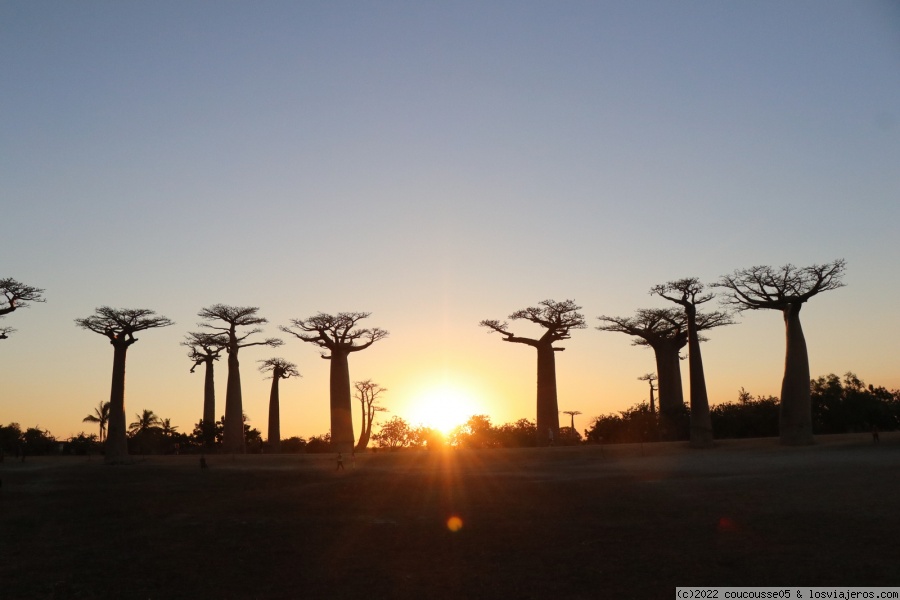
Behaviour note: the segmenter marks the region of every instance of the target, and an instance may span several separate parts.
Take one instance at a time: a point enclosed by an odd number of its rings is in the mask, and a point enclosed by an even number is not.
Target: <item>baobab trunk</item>
[[[363,426],[361,431],[360,438],[356,446],[356,452],[364,452],[366,449],[371,436],[371,422],[369,421]]]
[[[552,443],[559,439],[558,403],[555,366],[555,351],[551,344],[537,345],[537,411],[536,435],[538,446],[545,446]]]
[[[203,417],[203,433],[204,445],[209,449],[213,448],[215,443],[215,398],[214,375],[214,365],[212,360],[206,360],[205,367],[204,402]]]
[[[806,344],[800,321],[799,314],[802,304],[798,303],[790,305],[783,311],[786,328],[786,347],[785,370],[781,389],[780,422],[780,442],[785,445],[809,445],[814,443],[812,432],[809,364]]]
[[[228,353],[228,373],[226,393],[225,421],[223,435],[223,450],[227,453],[245,453],[245,447],[241,384],[238,358],[236,349]]]
[[[366,449],[371,436],[371,432],[374,416],[374,408],[363,405],[362,413],[361,432],[356,447],[356,452],[364,452]]]
[[[279,391],[279,381],[280,377],[277,369],[273,374],[273,378],[270,396],[269,411],[268,434],[268,451],[272,453],[280,453],[280,414]]]
[[[341,453],[352,453],[354,445],[354,438],[352,421],[351,391],[348,360],[348,353],[338,350],[333,350],[330,358],[331,364],[330,373],[331,440],[334,451]]]
[[[711,445],[713,441],[713,435],[710,411],[700,348],[700,343],[696,327],[696,309],[692,306],[687,307],[689,360],[690,406],[691,410],[690,421],[690,442],[693,447],[705,447]]]
[[[367,417],[368,409],[365,402],[361,402],[361,431],[360,436],[355,448],[357,452],[364,452],[370,438],[371,426],[371,422]]]
[[[105,461],[108,465],[127,461],[128,453],[126,430],[126,422],[124,402],[125,390],[126,355],[128,346],[124,344],[114,344],[114,354],[107,433],[105,445]]]
[[[664,439],[670,439],[677,438],[682,428],[680,422],[684,412],[684,405],[683,388],[680,368],[679,347],[674,344],[663,342],[654,346],[658,377],[658,401],[661,430]]]

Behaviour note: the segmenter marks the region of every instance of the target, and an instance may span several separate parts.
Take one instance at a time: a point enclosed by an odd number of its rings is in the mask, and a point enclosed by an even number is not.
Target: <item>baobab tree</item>
[[[578,312],[581,308],[572,300],[557,302],[553,300],[544,300],[536,306],[516,311],[507,318],[514,320],[523,319],[544,327],[547,331],[539,338],[535,339],[516,336],[510,331],[508,323],[495,320],[481,320],[480,325],[504,336],[503,341],[523,344],[533,347],[537,350],[537,397],[536,436],[538,445],[547,445],[559,438],[559,415],[555,366],[555,353],[565,349],[553,346],[554,342],[570,339],[570,331],[574,329],[582,329],[586,327],[584,316]]]
[[[366,449],[371,436],[371,430],[376,412],[387,412],[386,408],[377,405],[378,397],[389,390],[382,387],[370,379],[354,382],[355,391],[354,396],[360,402],[361,408],[361,426],[359,439],[356,445],[356,451],[362,452]]]
[[[99,424],[99,443],[104,443],[109,413],[110,402],[106,401],[101,401],[96,409],[94,409],[94,413],[85,417],[82,422],[91,422]]]
[[[29,306],[29,302],[45,302],[43,296],[44,290],[39,288],[21,283],[14,279],[10,278],[0,279],[0,317],[8,314],[20,308],[25,308]],[[0,339],[8,339],[9,335],[16,330],[11,327],[0,327]]]
[[[127,461],[128,452],[126,430],[125,405],[125,386],[126,356],[128,348],[137,341],[133,334],[144,330],[169,326],[175,323],[171,320],[148,309],[118,309],[105,306],[96,309],[94,315],[74,320],[78,327],[106,336],[114,347],[114,354],[107,435],[105,445],[105,462],[111,464]]]
[[[698,278],[685,278],[654,286],[650,292],[679,305],[684,309],[688,338],[688,350],[690,397],[690,441],[693,446],[702,447],[711,445],[713,441],[712,425],[708,397],[700,348],[700,337],[698,331],[698,315],[697,306],[711,301],[716,295],[708,292]],[[727,312],[706,313],[707,323],[714,322],[716,326],[734,324]]]
[[[839,259],[825,264],[799,268],[790,264],[777,268],[766,266],[758,266],[737,270],[733,274],[722,277],[717,285],[729,291],[723,301],[739,311],[764,309],[781,310],[784,319],[786,334],[786,351],[779,417],[780,442],[786,445],[807,445],[813,443],[809,361],[807,347],[800,320],[800,311],[804,303],[817,294],[843,287],[842,279],[845,269],[845,260]]]
[[[633,317],[620,317],[602,316],[598,318],[603,324],[597,327],[598,330],[624,333],[634,337],[633,345],[653,348],[658,374],[659,410],[664,426],[668,428],[675,425],[684,413],[684,403],[679,352],[687,343],[687,331],[683,312],[673,308],[666,309],[639,309]]]
[[[189,349],[188,357],[194,362],[189,372],[194,373],[196,368],[201,365],[205,365],[205,375],[203,413],[201,428],[204,446],[208,449],[212,449],[215,444],[215,403],[214,364],[226,348],[229,338],[223,333],[189,332],[181,344]]]
[[[254,327],[268,322],[265,318],[257,316],[258,307],[242,307],[216,304],[202,309],[197,315],[210,322],[199,323],[199,327],[204,327],[218,332],[226,338],[225,348],[228,354],[228,370],[223,435],[223,450],[227,453],[244,453],[246,449],[244,430],[244,417],[238,355],[241,348],[256,346],[278,347],[282,344],[282,340],[275,338],[267,338],[261,341],[251,342],[246,341],[249,337],[262,331],[260,327]],[[238,333],[238,327],[253,327],[249,331]],[[220,320],[224,325],[218,324]]]
[[[566,414],[570,415],[571,419],[570,428],[573,432],[575,431],[574,424],[574,416],[582,414],[582,413],[583,412],[575,410],[577,411],[562,411],[561,410],[562,414]]]
[[[651,414],[655,414],[655,403],[654,392],[658,390],[653,383],[658,379],[656,373],[648,373],[636,379],[643,381],[648,381],[650,390],[650,397],[649,402],[650,410]]]
[[[280,380],[292,377],[302,377],[296,365],[281,358],[276,357],[257,361],[261,363],[259,370],[264,373],[271,373],[272,383],[270,394],[268,432],[267,448],[270,453],[280,453],[280,443],[281,439],[280,428],[280,411],[279,384]]]
[[[281,330],[294,336],[303,341],[314,344],[322,349],[321,358],[330,361],[330,403],[332,446],[337,452],[344,453],[352,452],[354,445],[349,368],[348,359],[349,354],[363,350],[387,336],[388,332],[378,328],[357,328],[357,323],[371,314],[367,312],[343,312],[333,315],[320,313],[306,319],[291,319],[291,327],[282,326]]]

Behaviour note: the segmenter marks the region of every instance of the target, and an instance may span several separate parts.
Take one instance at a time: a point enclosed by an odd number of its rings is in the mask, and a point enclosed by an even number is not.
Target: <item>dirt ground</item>
[[[198,456],[139,458],[130,466],[104,466],[99,457],[43,458],[0,462],[0,598],[541,598],[673,598],[675,586],[721,585],[900,586],[900,433],[883,433],[877,447],[868,435],[822,436],[813,447],[783,448],[774,439],[720,442],[713,450],[692,450],[680,443],[543,449],[376,453],[345,460],[345,471],[336,471],[335,455],[208,456],[209,469],[200,470]],[[448,519],[455,516],[462,528],[448,529]]]

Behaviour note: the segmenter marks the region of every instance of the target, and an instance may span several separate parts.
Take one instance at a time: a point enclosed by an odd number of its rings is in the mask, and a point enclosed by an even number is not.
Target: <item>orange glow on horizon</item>
[[[446,436],[456,427],[465,423],[472,415],[484,412],[481,404],[472,393],[459,387],[446,383],[439,386],[425,389],[415,395],[414,403],[408,408],[409,421],[411,425],[416,426],[420,425],[437,430]]]

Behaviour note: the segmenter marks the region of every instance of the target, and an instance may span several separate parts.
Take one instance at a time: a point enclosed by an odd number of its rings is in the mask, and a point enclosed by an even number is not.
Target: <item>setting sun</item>
[[[455,427],[464,423],[473,415],[484,411],[471,393],[450,385],[445,384],[438,387],[427,389],[416,395],[414,403],[409,410],[409,419],[411,424],[429,427],[436,429],[445,434],[451,432]]]

